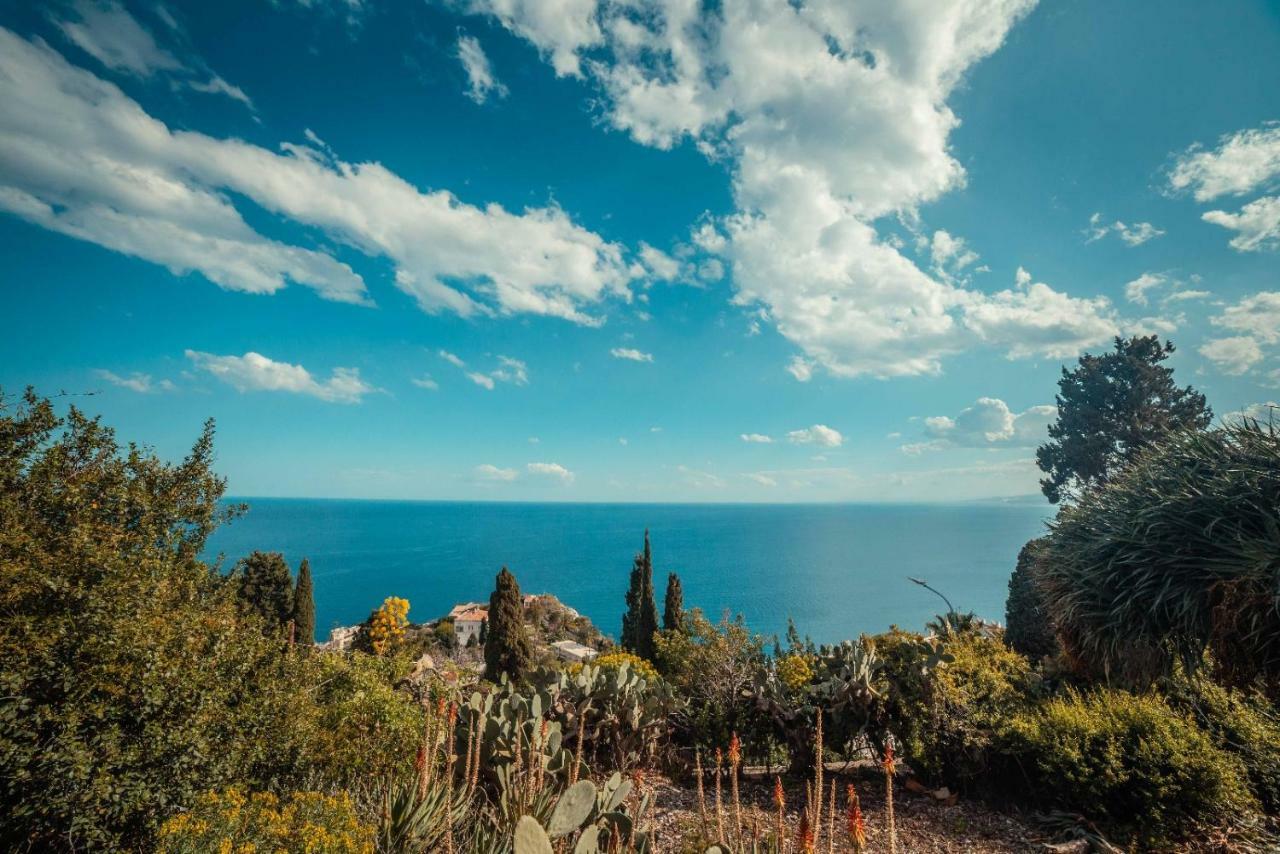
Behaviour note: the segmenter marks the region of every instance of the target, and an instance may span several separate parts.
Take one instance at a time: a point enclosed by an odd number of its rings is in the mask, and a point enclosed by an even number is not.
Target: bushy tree
[[[1049,429],[1050,441],[1037,450],[1037,463],[1047,476],[1040,482],[1043,493],[1053,503],[1106,481],[1118,470],[1132,461],[1146,447],[1172,431],[1189,428],[1202,430],[1210,425],[1213,415],[1203,395],[1189,386],[1180,389],[1174,384],[1172,369],[1161,364],[1175,351],[1173,345],[1154,336],[1115,339],[1115,350],[1099,356],[1084,354],[1074,370],[1063,368],[1056,402],[1059,417]]]
[[[484,651],[486,679],[496,682],[503,673],[513,681],[519,681],[528,669],[532,658],[531,645],[524,626],[522,597],[518,583],[513,574],[504,566],[496,577],[495,588],[490,597]]]
[[[629,586],[626,596],[627,611],[623,615],[620,640],[623,648],[634,653],[647,660],[654,660],[654,635],[658,629],[657,614],[652,572],[652,555],[648,529],[645,530],[643,551],[635,556],[631,572]]]
[[[1181,432],[1146,450],[1126,471],[1061,511],[1054,522],[1036,576],[1067,653],[1086,673],[1139,683],[1169,672],[1176,664],[1197,668],[1209,651],[1221,677],[1243,684],[1260,678],[1280,689],[1280,613],[1275,604],[1280,577],[1280,436],[1274,427],[1247,421],[1204,432]]]
[[[1006,603],[1006,621],[1005,640],[1011,649],[1034,660],[1053,655],[1060,649],[1050,615],[1046,608],[1035,577],[1037,564],[1045,544],[1044,538],[1030,540],[1020,551],[1015,570],[1010,578],[1008,595]]]
[[[312,580],[309,561],[304,557],[299,567],[296,584],[292,599],[292,617],[294,625],[296,642],[305,645],[313,645],[315,638],[315,609]]]
[[[681,582],[677,574],[673,572],[669,574],[665,596],[663,620],[663,630],[668,631],[682,632],[684,628],[683,594]]]
[[[254,551],[239,563],[235,574],[240,598],[245,608],[261,617],[271,633],[277,636],[293,615],[293,582],[288,565],[281,553]]]
[[[210,532],[234,511],[219,504],[225,483],[212,472],[213,424],[208,422],[186,459],[173,465],[136,446],[120,447],[111,430],[73,407],[60,419],[51,403],[29,390],[20,402],[0,395],[0,802],[0,850],[141,850],[160,820],[203,790],[252,776],[269,747],[263,735],[281,718],[280,693],[266,687],[278,675],[283,646],[264,636],[259,619],[240,610],[231,585],[197,559]]]

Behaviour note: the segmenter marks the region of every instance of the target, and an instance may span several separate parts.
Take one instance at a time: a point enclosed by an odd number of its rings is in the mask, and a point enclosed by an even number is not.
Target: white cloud
[[[1019,267],[1018,289],[998,292],[987,297],[972,297],[965,314],[965,324],[983,341],[1006,348],[1008,358],[1022,358],[1039,355],[1054,358],[1070,358],[1091,345],[1108,340],[1120,332],[1120,326],[1109,300],[1104,297],[1084,298],[1071,297],[1043,283],[1030,283],[1029,273]]]
[[[241,87],[231,84],[221,77],[215,74],[206,81],[194,80],[186,84],[193,90],[208,94],[216,94],[223,95],[239,102],[251,110],[255,109],[251,98]]]
[[[1124,243],[1131,247],[1135,247],[1164,234],[1164,230],[1158,228],[1148,222],[1140,222],[1130,225],[1118,220],[1108,224],[1103,222],[1101,213],[1095,213],[1091,216],[1086,233],[1088,235],[1087,244],[1101,239],[1112,233],[1117,234]]]
[[[149,31],[145,28],[117,2],[110,0],[77,0],[73,6],[75,17],[54,22],[68,39],[110,69],[145,78],[159,71],[176,71],[184,68],[183,64],[169,52],[158,45]]]
[[[794,444],[814,444],[825,447],[839,447],[844,441],[842,434],[837,430],[821,424],[816,424],[811,427],[790,431],[787,435],[788,441]]]
[[[1225,308],[1219,316],[1212,318],[1212,323],[1230,330],[1247,334],[1265,343],[1272,344],[1280,342],[1280,291],[1258,293],[1240,300],[1236,303]]]
[[[440,357],[456,367],[461,368],[465,367],[466,362],[456,355],[448,351],[442,349],[438,351]]]
[[[964,238],[955,237],[945,230],[936,230],[929,242],[930,256],[934,270],[941,275],[945,275],[957,273],[979,260],[979,255],[968,247]]]
[[[767,435],[756,433],[743,433],[740,437],[743,442],[765,444],[774,442],[773,438]]]
[[[527,463],[526,469],[532,475],[555,479],[565,484],[572,483],[574,479],[574,473],[558,463],[538,462]]]
[[[1179,157],[1169,175],[1170,187],[1176,191],[1191,190],[1197,201],[1205,202],[1227,195],[1242,195],[1267,185],[1280,174],[1280,124],[1272,123],[1260,128],[1243,130],[1220,138],[1217,149],[1209,150],[1197,145],[1190,148]]]
[[[639,250],[640,259],[647,273],[651,278],[662,281],[673,281],[681,274],[681,266],[680,262],[666,253],[642,241]]]
[[[184,354],[195,366],[242,392],[257,391],[280,391],[308,395],[328,402],[357,403],[375,389],[362,380],[356,368],[334,368],[328,381],[320,382],[303,366],[273,360],[255,352],[247,352],[242,356],[213,354],[188,349]]]
[[[926,441],[904,445],[902,451],[914,455],[927,450],[938,450],[950,447],[1035,447],[1048,439],[1047,428],[1057,418],[1057,408],[1052,405],[1035,405],[1020,413],[1014,413],[1002,399],[982,397],[953,418],[948,416],[931,416],[923,419]]]
[[[411,383],[416,387],[432,391],[437,391],[439,387],[438,383],[428,375],[420,377],[411,378]]]
[[[326,150],[285,143],[280,154],[236,139],[220,139],[190,131],[173,131],[152,117],[114,85],[73,66],[47,46],[0,29],[0,33],[0,208],[50,229],[165,265],[178,274],[196,270],[226,289],[270,294],[292,281],[311,286],[330,299],[368,302],[361,277],[328,253],[268,240],[248,226],[230,200],[243,198],[286,220],[314,228],[366,255],[390,258],[394,265],[396,285],[428,312],[452,311],[461,315],[526,314],[553,316],[592,326],[603,321],[588,310],[610,296],[629,299],[629,275],[619,247],[576,225],[555,206],[512,213],[495,204],[476,208],[443,189],[424,193],[378,163],[345,163]]]
[[[528,385],[528,370],[525,362],[508,356],[498,355],[499,367],[493,370],[490,375],[497,381],[516,385]]]
[[[596,18],[596,0],[472,0],[468,5],[473,12],[486,12],[499,18],[506,27],[529,41],[548,57],[558,76],[580,76],[579,51],[599,43],[602,37]]]
[[[1125,296],[1129,301],[1144,305],[1148,304],[1147,292],[1157,288],[1166,283],[1166,277],[1160,274],[1145,272],[1125,285]]]
[[[1280,427],[1280,405],[1273,401],[1262,403],[1256,403],[1248,405],[1234,412],[1228,414],[1222,419],[1228,423],[1238,423],[1245,419],[1259,422],[1263,424],[1275,424]]]
[[[470,371],[465,373],[465,376],[474,383],[488,390],[493,390],[495,387],[495,382],[493,378],[488,375],[478,372]]]
[[[796,3],[780,0],[725,4],[654,2],[635,4],[603,0],[584,9],[598,30],[557,35],[512,6],[491,0],[476,7],[491,7],[504,24],[560,59],[579,58],[604,94],[605,120],[640,143],[665,149],[689,139],[708,156],[731,164],[736,212],[722,220],[738,304],[765,307],[780,332],[799,347],[807,364],[841,376],[895,376],[938,372],[943,357],[986,342],[1016,354],[1059,356],[1102,341],[1117,329],[1094,300],[990,297],[926,274],[877,233],[873,223],[884,215],[907,214],[964,183],[964,170],[950,153],[949,134],[959,121],[946,102],[968,68],[1000,47],[1011,26],[1034,5],[1030,0],[958,0],[942,9],[917,3]],[[713,230],[696,243],[718,252]],[[998,319],[981,314],[990,303]]]
[[[467,96],[477,104],[483,104],[491,94],[499,99],[508,95],[508,88],[496,78],[492,70],[489,60],[477,38],[466,35],[459,35],[456,48],[457,55],[468,77],[468,85]]]
[[[510,482],[515,480],[518,476],[518,472],[514,469],[504,469],[491,464],[482,464],[475,467],[474,474],[478,480],[488,482]]]
[[[1200,354],[1207,358],[1226,374],[1233,375],[1242,375],[1264,358],[1260,346],[1254,338],[1247,336],[1237,336],[1209,340],[1199,348]]]
[[[691,237],[695,245],[704,251],[711,254],[719,254],[725,251],[728,242],[724,235],[710,222],[703,222],[692,231]]]
[[[716,474],[683,465],[678,465],[675,470],[683,476],[683,481],[688,485],[700,489],[724,489],[727,485],[726,481]]]
[[[777,486],[777,480],[763,473],[750,473],[745,476],[763,486],[772,488]]]
[[[785,369],[799,382],[808,382],[812,379],[813,369],[813,363],[804,359],[799,356],[794,356]]]
[[[1236,232],[1236,236],[1229,241],[1230,246],[1239,251],[1260,251],[1280,248],[1280,196],[1264,196],[1243,206],[1239,212],[1235,214],[1220,210],[1207,211],[1202,216],[1203,220]]]
[[[118,375],[108,370],[102,369],[94,372],[101,379],[113,385],[143,394],[173,391],[176,387],[169,379],[163,379],[158,382],[153,381],[151,375],[139,372],[134,372],[127,376]]]
[[[614,358],[639,362],[654,362],[652,354],[632,348],[617,348],[611,348],[610,353]]]

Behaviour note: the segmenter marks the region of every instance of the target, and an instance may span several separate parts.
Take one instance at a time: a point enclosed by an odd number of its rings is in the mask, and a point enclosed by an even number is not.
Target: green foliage
[[[1242,685],[1261,677],[1275,691],[1280,684],[1280,613],[1275,598],[1280,582],[1280,437],[1273,428],[1248,420],[1210,431],[1175,433],[1140,456],[1125,472],[1062,511],[1053,525],[1038,570],[1039,585],[1068,654],[1083,673],[1140,685],[1180,664],[1190,668],[1200,665],[1208,648],[1221,678]]]
[[[503,675],[517,682],[529,667],[532,659],[532,649],[525,630],[521,595],[517,580],[504,565],[496,578],[495,588],[490,598],[484,650],[485,674],[488,679],[495,682]]]
[[[1056,403],[1059,417],[1049,429],[1050,441],[1037,450],[1037,463],[1047,477],[1040,482],[1043,493],[1053,503],[1105,482],[1126,465],[1134,461],[1142,450],[1172,431],[1205,429],[1212,422],[1212,412],[1202,395],[1189,386],[1181,389],[1173,383],[1172,369],[1161,365],[1174,351],[1173,345],[1154,336],[1115,339],[1115,350],[1100,356],[1085,354],[1072,372],[1063,367]]]
[[[766,659],[761,638],[750,631],[740,615],[732,620],[726,615],[717,623],[710,622],[698,608],[686,613],[685,632],[661,632],[656,637],[656,661],[659,672],[686,702],[672,714],[672,725],[685,743],[710,748],[727,744],[735,731],[747,745],[761,744],[773,730],[768,721],[752,704],[743,702],[744,695],[752,686]]]
[[[655,597],[652,573],[652,555],[648,529],[645,530],[643,551],[636,555],[631,572],[629,586],[626,596],[627,610],[623,615],[620,641],[623,648],[648,660],[653,660],[655,655],[654,637],[658,629]]]
[[[662,629],[666,631],[683,632],[684,624],[683,594],[681,581],[676,573],[669,573],[665,596]]]
[[[941,666],[920,668],[920,647],[906,642],[906,636],[893,639],[892,665],[885,668],[887,727],[897,737],[906,761],[918,775],[933,783],[962,790],[980,787],[990,766],[997,733],[1008,718],[1030,706],[1035,682],[1028,660],[1008,649],[1000,637],[976,631],[948,636]]]
[[[1060,651],[1060,646],[1036,579],[1037,565],[1045,545],[1045,538],[1028,541],[1020,551],[1015,569],[1009,581],[1009,591],[1006,603],[1006,619],[1005,640],[1011,649],[1033,660],[1055,655]]]
[[[580,781],[571,786],[560,796],[546,826],[535,817],[528,815],[522,816],[516,825],[513,837],[514,854],[549,854],[557,850],[569,850],[570,843],[575,854],[599,854],[606,851],[624,851],[646,854],[652,850],[648,832],[635,827],[636,816],[643,816],[648,810],[648,795],[644,796],[633,813],[625,804],[633,784],[616,773],[600,787],[589,781]],[[553,847],[553,840],[563,840],[559,849]]]
[[[237,566],[234,577],[238,586],[238,593],[245,608],[262,619],[267,631],[275,637],[283,637],[282,629],[293,616],[293,583],[288,566],[281,553],[254,551]]]
[[[1123,691],[1100,689],[1082,695],[1071,691],[1012,718],[1002,732],[1003,747],[1015,765],[1002,779],[1017,790],[1018,799],[1043,807],[1082,813],[1113,835],[1150,851],[1188,839],[1197,829],[1246,823],[1255,815],[1258,805],[1248,790],[1245,770],[1239,757],[1218,748],[1190,717],[1172,710],[1157,694],[1135,695]]]
[[[292,599],[292,616],[295,632],[295,642],[304,645],[313,645],[315,641],[315,609],[312,580],[309,561],[304,557],[299,567],[296,584]]]
[[[130,848],[142,846],[161,820],[201,791],[245,777],[270,746],[262,734],[276,715],[276,695],[262,689],[282,655],[280,642],[264,638],[260,620],[240,612],[233,589],[197,559],[211,530],[232,512],[218,505],[225,484],[211,472],[213,429],[208,423],[187,458],[174,466],[135,446],[119,447],[111,430],[73,408],[60,420],[49,403],[29,391],[20,404],[0,397],[0,801],[0,849]]]
[[[372,854],[374,847],[374,829],[360,820],[348,794],[329,795],[313,792],[294,792],[283,801],[270,793],[245,794],[240,788],[232,787],[220,792],[209,792],[199,797],[190,811],[179,813],[165,822],[159,833],[158,854],[207,854],[219,851],[268,851],[283,854]]]

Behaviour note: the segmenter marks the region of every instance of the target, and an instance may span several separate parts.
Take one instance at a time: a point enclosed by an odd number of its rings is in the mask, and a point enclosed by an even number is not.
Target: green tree
[[[220,504],[225,482],[212,473],[213,424],[208,422],[186,459],[171,465],[138,446],[120,447],[111,430],[73,407],[60,419],[51,403],[29,390],[19,402],[0,393],[0,802],[0,850],[151,850],[151,834],[160,821],[204,790],[255,778],[282,717],[275,687],[285,659],[281,645],[263,636],[259,621],[238,607],[233,586],[198,559],[213,528],[239,510]]]
[[[236,575],[240,599],[247,610],[257,614],[264,620],[268,632],[277,636],[293,615],[293,580],[283,555],[278,552],[268,552],[254,551],[238,565]]]
[[[299,567],[296,584],[292,599],[292,618],[294,625],[296,641],[301,644],[312,645],[315,639],[315,607],[313,595],[313,588],[309,560],[304,558]]]
[[[682,632],[684,627],[683,595],[681,582],[676,572],[669,573],[665,596],[663,620],[663,629],[668,631]]]
[[[1210,425],[1213,415],[1203,395],[1189,386],[1180,389],[1173,382],[1173,370],[1161,364],[1174,352],[1174,346],[1153,336],[1115,339],[1115,350],[1099,356],[1084,354],[1074,370],[1063,368],[1056,399],[1058,418],[1049,429],[1050,441],[1037,450],[1037,465],[1048,476],[1039,482],[1043,493],[1053,504],[1107,481],[1117,470],[1132,462],[1141,450],[1170,432],[1181,429],[1204,429]]]
[[[504,566],[496,577],[495,588],[490,597],[484,654],[486,668],[485,676],[492,681],[497,682],[501,674],[505,674],[513,681],[519,681],[530,665],[532,657],[531,645],[524,626],[522,599],[518,582],[512,573]]]
[[[647,660],[652,661],[655,653],[653,637],[658,628],[656,603],[652,577],[652,557],[649,533],[646,528],[643,551],[635,556],[626,598],[627,609],[622,618],[621,646]]]
[[[1060,648],[1049,613],[1046,608],[1036,579],[1037,565],[1046,543],[1045,537],[1028,541],[1020,551],[1015,570],[1009,581],[1009,590],[1006,606],[1006,628],[1004,639],[1011,649],[1034,660],[1055,654]]]

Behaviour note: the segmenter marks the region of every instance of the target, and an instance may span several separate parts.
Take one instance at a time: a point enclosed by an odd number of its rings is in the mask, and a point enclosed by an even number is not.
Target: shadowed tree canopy
[[[513,574],[504,566],[496,577],[495,588],[490,597],[484,651],[486,679],[496,682],[503,673],[514,681],[519,680],[530,665],[532,657],[531,645],[524,626],[522,599],[519,585]]]
[[[681,581],[675,572],[669,574],[665,596],[663,623],[663,629],[667,631],[684,631],[683,595]]]
[[[237,575],[239,595],[246,609],[261,616],[267,625],[269,632],[277,632],[293,618],[293,580],[283,555],[277,552],[267,552],[255,551],[239,563]]]
[[[298,571],[296,586],[293,593],[293,610],[292,617],[295,628],[295,637],[297,644],[312,645],[315,639],[315,607],[313,595],[313,588],[309,560],[303,558]]]
[[[1115,349],[1100,356],[1085,353],[1074,370],[1063,369],[1056,400],[1058,419],[1049,429],[1050,441],[1037,450],[1037,464],[1047,476],[1040,481],[1042,492],[1053,504],[1106,481],[1119,469],[1133,461],[1139,452],[1171,431],[1182,429],[1204,429],[1213,421],[1204,396],[1191,387],[1180,388],[1174,384],[1172,369],[1161,364],[1174,352],[1174,346],[1154,336],[1115,339]]]
[[[622,618],[621,643],[623,648],[651,662],[655,656],[654,635],[658,628],[656,603],[652,575],[652,558],[649,531],[645,530],[643,551],[635,557],[626,596],[627,609]]]

